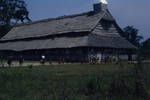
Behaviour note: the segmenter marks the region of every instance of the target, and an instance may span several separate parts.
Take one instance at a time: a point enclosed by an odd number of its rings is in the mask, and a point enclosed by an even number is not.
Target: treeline
[[[137,47],[138,47],[141,54],[144,60],[145,59],[150,59],[150,38],[148,38],[148,39],[143,41],[143,36],[139,35],[139,30],[135,28],[132,26],[128,26],[123,29],[123,33],[121,35],[124,37],[131,43]],[[144,42],[141,42],[142,41]]]
[[[142,54],[145,60],[146,59],[150,59],[150,38],[148,39],[142,43],[141,50]]]

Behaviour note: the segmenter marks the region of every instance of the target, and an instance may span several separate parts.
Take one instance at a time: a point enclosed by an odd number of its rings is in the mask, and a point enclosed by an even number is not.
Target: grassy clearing
[[[101,100],[99,99],[106,100],[109,96],[109,94],[112,89],[112,82],[118,80],[118,76],[124,79],[127,85],[126,85],[129,90],[130,94],[112,94],[114,95],[111,100],[113,99],[116,100],[137,100],[138,97],[134,96],[134,86],[135,88],[134,79],[134,66],[136,65],[130,64],[124,64],[124,67],[122,68],[118,65],[113,64],[101,65],[89,65],[72,64],[68,65],[60,65],[42,66],[34,67],[14,68],[10,68],[0,69],[0,98],[3,100]],[[150,64],[143,64],[144,72],[144,77],[147,91],[150,91]],[[124,86],[123,89],[124,91]]]

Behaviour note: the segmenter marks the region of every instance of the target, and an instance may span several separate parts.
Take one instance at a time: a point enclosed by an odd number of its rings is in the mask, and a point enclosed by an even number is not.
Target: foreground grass
[[[120,94],[114,94],[114,99],[114,100],[138,100],[139,97],[137,97],[134,95],[134,86],[135,88],[134,79],[134,69],[135,65],[129,64],[124,64],[124,67],[122,68],[118,65],[113,64],[103,65],[83,65],[78,64],[74,65],[57,65],[32,67],[16,68],[11,68],[0,69],[0,100],[54,100],[101,100],[99,99],[105,100],[109,98],[109,94],[111,89],[111,85],[114,80],[117,81],[118,77],[119,76],[125,80],[128,88],[129,92],[128,96]],[[146,89],[148,92],[150,89],[150,64],[143,64],[144,71],[144,75],[143,78],[145,79]],[[111,96],[111,100],[113,99]]]

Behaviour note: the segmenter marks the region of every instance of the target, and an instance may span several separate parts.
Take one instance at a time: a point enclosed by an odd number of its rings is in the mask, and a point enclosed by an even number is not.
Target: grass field
[[[99,65],[73,64],[67,65],[60,65],[42,66],[32,67],[32,66],[16,68],[1,68],[0,71],[0,100],[144,100],[142,96],[138,98],[135,94],[135,65],[133,64],[122,64],[125,65],[121,67],[120,65],[113,64]],[[142,78],[144,79],[144,86],[147,93],[150,93],[150,64],[144,64],[142,65],[144,74],[142,74]],[[121,83],[122,82],[119,81],[123,79],[125,83],[125,85]],[[119,87],[119,89],[117,88],[114,89],[114,87]],[[123,91],[127,91],[128,93],[123,92]],[[120,82],[121,84],[117,84]]]

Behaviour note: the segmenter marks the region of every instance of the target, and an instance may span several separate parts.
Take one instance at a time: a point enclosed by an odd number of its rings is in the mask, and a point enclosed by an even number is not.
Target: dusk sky
[[[140,30],[140,34],[145,36],[143,37],[145,38],[149,38],[150,36],[150,0],[107,0],[108,2],[108,6],[111,13],[113,15],[117,22],[121,27],[122,28],[128,25],[132,25],[136,28]],[[93,8],[93,4],[95,0],[26,0],[28,6],[27,6],[30,13],[30,19],[31,17],[32,21],[35,21],[48,18],[52,18],[65,15],[75,14],[83,12],[91,11]]]

